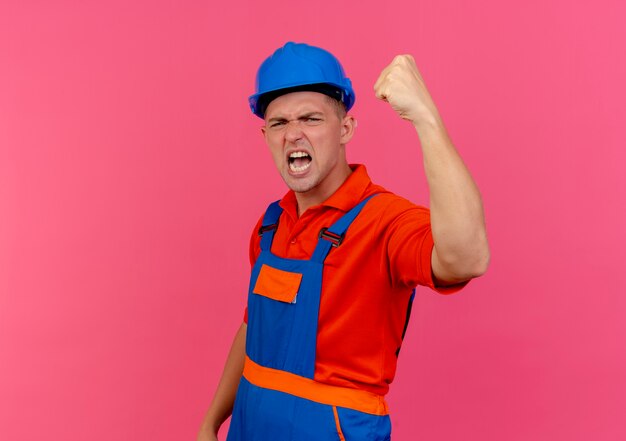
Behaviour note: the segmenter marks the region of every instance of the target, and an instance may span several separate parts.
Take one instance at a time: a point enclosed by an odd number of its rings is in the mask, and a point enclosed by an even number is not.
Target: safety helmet
[[[257,72],[255,94],[249,97],[249,103],[252,113],[263,119],[265,111],[271,101],[281,95],[297,91],[315,91],[331,96],[344,104],[348,111],[355,103],[355,95],[349,78],[347,78],[338,59],[329,52],[320,48],[302,43],[288,42],[264,61]]]

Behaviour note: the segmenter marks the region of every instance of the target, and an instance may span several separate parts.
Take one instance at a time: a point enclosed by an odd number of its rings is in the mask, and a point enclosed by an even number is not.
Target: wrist
[[[445,133],[445,127],[441,118],[437,115],[430,115],[427,117],[422,117],[410,121],[420,136],[426,136],[432,134]]]
[[[415,107],[412,112],[407,115],[411,116],[407,119],[414,125],[416,129],[437,129],[443,126],[443,122],[435,105],[431,102],[430,104],[425,104]]]
[[[201,430],[206,433],[208,434],[215,435],[217,434],[222,423],[220,422],[215,418],[214,418],[208,417],[210,418],[206,418],[202,425]]]

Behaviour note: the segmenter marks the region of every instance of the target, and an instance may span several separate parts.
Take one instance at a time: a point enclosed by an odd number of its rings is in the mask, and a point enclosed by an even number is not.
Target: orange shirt
[[[333,385],[367,390],[380,395],[386,394],[395,374],[397,357],[396,353],[401,344],[407,308],[412,289],[417,285],[424,285],[443,293],[455,293],[461,286],[442,288],[434,287],[431,270],[431,258],[433,243],[428,209],[417,206],[371,182],[363,165],[352,166],[353,172],[337,191],[320,205],[310,208],[298,219],[296,195],[290,190],[279,203],[283,210],[271,249],[272,253],[280,257],[295,259],[309,259],[317,243],[319,231],[324,227],[328,227],[363,199],[375,193],[380,194],[370,200],[347,231],[344,242],[338,248],[332,248],[325,261],[320,303],[314,380]],[[259,221],[251,237],[250,258],[253,265],[260,252]]]

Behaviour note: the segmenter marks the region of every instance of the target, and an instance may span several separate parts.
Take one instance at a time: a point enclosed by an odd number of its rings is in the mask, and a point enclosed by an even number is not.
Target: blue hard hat
[[[254,114],[262,118],[270,101],[284,94],[297,91],[314,91],[326,94],[342,102],[348,111],[355,103],[355,96],[350,79],[346,77],[343,69],[338,59],[329,52],[320,48],[301,43],[288,42],[282,47],[278,49],[262,63],[257,73],[255,94],[249,97],[250,108]]]

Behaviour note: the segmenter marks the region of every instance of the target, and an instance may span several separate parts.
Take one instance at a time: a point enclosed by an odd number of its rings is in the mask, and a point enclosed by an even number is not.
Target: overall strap
[[[338,247],[342,242],[345,236],[346,231],[370,199],[377,195],[371,195],[362,201],[335,222],[331,227],[322,229],[320,232],[317,245],[310,260],[323,263],[329,252],[332,247]]]
[[[278,225],[279,218],[283,210],[278,203],[281,201],[275,201],[269,205],[264,215],[262,225],[257,233],[261,236],[260,246],[262,251],[270,251],[272,242]]]

